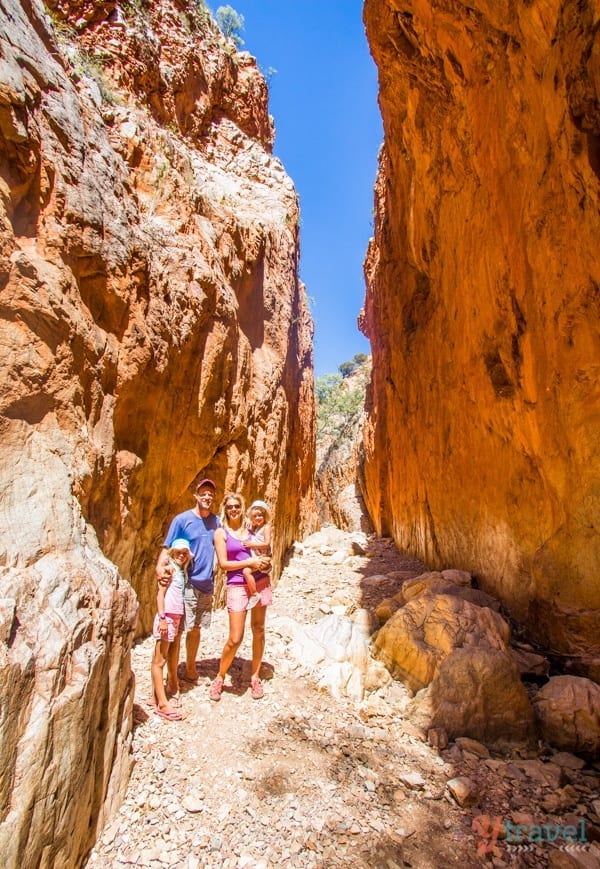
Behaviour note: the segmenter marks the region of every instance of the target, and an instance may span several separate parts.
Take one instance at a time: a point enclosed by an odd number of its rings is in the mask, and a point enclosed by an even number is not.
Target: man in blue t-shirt
[[[172,520],[156,565],[157,576],[161,582],[164,568],[169,559],[168,550],[175,539],[186,539],[189,543],[193,558],[188,573],[184,596],[185,609],[186,649],[186,669],[183,681],[197,684],[196,658],[201,638],[201,627],[208,628],[211,622],[214,586],[214,530],[220,526],[220,520],[211,510],[216,493],[215,483],[209,479],[203,479],[197,484],[194,494],[196,506],[177,515]],[[168,663],[167,694],[175,694],[178,689],[177,672],[180,636],[172,643],[169,651],[173,652]]]

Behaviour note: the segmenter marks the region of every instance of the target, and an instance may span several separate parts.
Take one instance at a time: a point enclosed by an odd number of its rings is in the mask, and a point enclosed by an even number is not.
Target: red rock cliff
[[[0,5],[0,454],[0,562],[2,707],[11,710],[1,746],[0,849],[8,865],[37,865],[41,853],[55,865],[79,865],[103,816],[119,803],[127,780],[132,691],[128,658],[133,632],[148,630],[156,603],[153,568],[168,521],[177,510],[192,506],[191,487],[200,474],[216,478],[222,495],[227,487],[272,502],[276,519],[276,560],[301,530],[314,494],[314,406],[310,315],[298,276],[298,204],[293,184],[271,151],[273,131],[267,108],[267,89],[254,60],[225,41],[200,3],[53,2],[51,18],[37,5],[8,0]]]
[[[556,651],[574,656],[583,669],[600,653],[599,516],[600,349],[598,327],[600,309],[599,210],[600,136],[599,3],[556,0],[516,3],[478,0],[465,4],[424,0],[366,0],[364,13],[370,45],[378,68],[385,137],[376,189],[376,227],[365,265],[368,286],[364,326],[372,342],[373,370],[367,438],[366,497],[375,525],[431,565],[461,567],[476,573],[484,587],[501,597],[539,640]]]

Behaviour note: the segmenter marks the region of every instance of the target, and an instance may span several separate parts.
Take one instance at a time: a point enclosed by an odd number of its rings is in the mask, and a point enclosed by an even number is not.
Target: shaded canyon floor
[[[364,580],[390,571],[425,569],[418,563],[399,554],[390,540],[370,539],[367,555],[351,555],[338,564],[335,557],[300,545],[282,572],[267,619],[267,646],[262,671],[266,697],[253,701],[249,688],[250,632],[245,636],[219,704],[208,700],[208,688],[217,671],[220,652],[227,633],[225,610],[214,612],[211,630],[203,634],[198,662],[199,686],[181,685],[182,722],[167,722],[157,717],[149,703],[152,639],[138,643],[132,654],[137,683],[133,748],[136,763],[123,807],[104,830],[86,865],[92,867],[181,867],[185,869],[325,869],[348,866],[364,869],[396,869],[400,867],[550,866],[559,869],[600,866],[600,849],[596,842],[574,847],[559,841],[518,842],[501,838],[501,825],[551,825],[551,831],[584,821],[588,830],[600,824],[600,769],[558,751],[548,764],[533,752],[517,748],[499,755],[462,739],[438,753],[408,714],[409,694],[397,681],[357,702],[319,688],[319,672],[299,662],[282,625],[291,618],[306,626],[322,621],[341,593],[365,606],[377,606],[377,585]],[[475,788],[475,804],[461,807],[452,796],[446,784],[457,777],[469,777]],[[552,814],[542,809],[543,801],[561,795]]]

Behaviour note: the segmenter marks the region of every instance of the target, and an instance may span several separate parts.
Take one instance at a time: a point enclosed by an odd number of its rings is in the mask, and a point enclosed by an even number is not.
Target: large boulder
[[[450,738],[468,736],[485,743],[498,746],[512,743],[533,742],[535,735],[535,721],[533,709],[521,680],[519,670],[509,654],[500,650],[481,647],[464,647],[455,650],[441,663],[437,674],[430,687],[431,707],[431,720],[429,726],[435,728],[444,728]]]
[[[600,685],[584,677],[566,676],[557,676],[550,679],[537,693],[533,700],[534,709],[544,739],[553,746],[570,752],[597,757],[600,753]]]
[[[509,650],[510,630],[504,619],[490,607],[480,607],[454,594],[432,594],[430,588],[445,587],[448,581],[442,577],[428,575],[408,584],[409,594],[416,594],[391,616],[375,637],[374,654],[387,665],[394,676],[406,684],[416,695],[410,710],[424,730],[443,730],[452,738],[465,735],[493,745],[532,742],[535,736],[535,717],[517,666]],[[468,587],[452,584],[457,591],[474,591]]]
[[[421,594],[394,613],[377,634],[374,644],[374,653],[390,670],[393,676],[400,679],[413,691],[418,691],[427,686],[437,674],[442,661],[456,648],[466,647],[483,647],[506,652],[510,637],[510,628],[501,616],[488,608],[481,608],[452,595]]]

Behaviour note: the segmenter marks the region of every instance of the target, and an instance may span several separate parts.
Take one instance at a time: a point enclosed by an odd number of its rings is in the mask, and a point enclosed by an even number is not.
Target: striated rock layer
[[[366,502],[378,531],[392,534],[399,546],[436,567],[452,565],[476,573],[483,587],[499,596],[545,646],[573,659],[578,669],[599,674],[600,458],[600,347],[597,318],[600,312],[599,207],[600,133],[599,3],[549,0],[534,3],[365,0],[364,15],[371,49],[378,67],[385,136],[376,188],[375,234],[364,265],[368,284],[363,326],[372,341],[373,365],[366,443]]]
[[[298,275],[298,204],[293,184],[271,151],[273,134],[265,83],[253,59],[224,40],[199,2],[97,3],[60,0],[46,5],[0,0],[0,515],[0,667],[2,678],[0,849],[6,866],[79,866],[105,816],[121,800],[128,776],[132,699],[129,653],[134,634],[148,631],[155,605],[154,563],[170,517],[193,504],[190,490],[200,474],[213,476],[222,495],[228,487],[272,502],[276,519],[276,563],[289,542],[302,534],[313,503],[314,405],[310,316]]]

